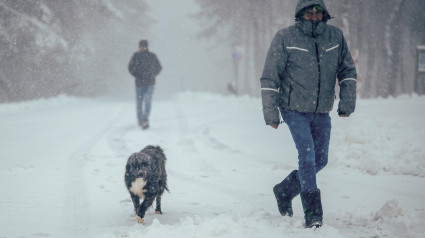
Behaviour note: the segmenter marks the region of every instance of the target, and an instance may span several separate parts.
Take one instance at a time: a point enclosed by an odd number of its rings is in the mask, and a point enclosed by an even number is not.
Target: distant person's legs
[[[138,106],[138,110],[140,110],[140,113],[138,113],[139,124],[143,129],[147,129],[149,126],[149,117],[151,110],[151,105],[153,94],[154,89],[154,85],[150,85],[152,86],[139,87],[140,89],[140,94],[141,96],[137,98],[140,99],[140,106]]]
[[[136,86],[136,111],[138,122],[139,125],[142,126],[143,118],[143,97],[144,99],[143,87]]]

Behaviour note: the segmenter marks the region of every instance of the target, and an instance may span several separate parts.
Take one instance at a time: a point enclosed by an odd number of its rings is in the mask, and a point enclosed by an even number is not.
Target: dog
[[[148,145],[142,150],[131,155],[128,159],[125,171],[125,183],[131,197],[135,210],[137,222],[144,225],[144,216],[148,208],[152,206],[153,202],[156,197],[156,203],[155,214],[162,214],[161,207],[161,197],[165,190],[169,191],[167,185],[167,174],[165,169],[166,159],[163,149],[159,146]],[[144,200],[140,204],[140,199]]]

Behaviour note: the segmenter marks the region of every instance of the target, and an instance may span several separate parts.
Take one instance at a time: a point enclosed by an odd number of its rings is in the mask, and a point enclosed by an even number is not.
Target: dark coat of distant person
[[[136,86],[141,87],[154,85],[156,76],[160,73],[162,67],[156,55],[148,50],[144,51],[139,51],[134,53],[130,61],[128,68],[129,72],[135,77],[136,82]]]

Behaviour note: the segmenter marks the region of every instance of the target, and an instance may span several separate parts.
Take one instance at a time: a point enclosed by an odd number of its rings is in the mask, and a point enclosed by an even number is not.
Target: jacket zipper
[[[315,113],[317,113],[317,110],[319,105],[320,89],[321,75],[320,60],[318,48],[317,42],[315,41],[316,52],[316,56],[318,65],[319,78],[318,83],[318,93],[317,97],[316,108]]]

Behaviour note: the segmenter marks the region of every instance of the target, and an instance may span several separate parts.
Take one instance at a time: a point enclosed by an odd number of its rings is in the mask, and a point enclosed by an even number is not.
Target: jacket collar
[[[319,36],[323,33],[326,27],[326,22],[323,21],[319,22],[314,32],[313,29],[313,25],[311,21],[300,20],[296,22],[297,29],[298,28],[304,35],[309,36],[313,38],[317,38]]]

